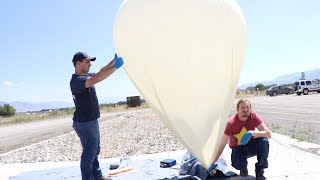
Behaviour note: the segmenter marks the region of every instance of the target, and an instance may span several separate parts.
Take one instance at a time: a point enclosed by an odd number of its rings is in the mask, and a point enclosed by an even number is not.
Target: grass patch
[[[13,123],[16,123],[29,122],[33,120],[33,118],[32,117],[22,116],[17,116],[19,117],[15,117],[13,121],[15,122]]]
[[[281,128],[279,124],[275,123],[271,123],[271,127],[273,130],[278,129],[280,129]]]
[[[151,107],[147,104],[149,103],[144,102],[139,106],[135,107],[127,107],[127,105],[125,104],[118,105],[116,104],[109,104],[101,105],[100,107],[100,111],[103,112],[120,112],[130,110],[134,110],[150,108]]]
[[[312,142],[312,139],[313,133],[314,132],[310,131],[310,129],[302,129],[300,130],[295,134],[292,135],[292,138],[294,138],[300,141],[308,142]]]
[[[247,91],[249,92],[245,91],[237,91],[236,94],[236,98],[245,98],[255,96],[267,96],[265,93],[265,91]]]
[[[42,112],[24,113],[19,113],[15,115],[10,117],[6,117],[0,118],[0,126],[2,125],[6,125],[18,123],[23,123],[27,122],[36,121],[47,119],[53,119],[59,117],[63,117],[70,116],[72,115],[74,110],[53,110],[50,112]]]
[[[307,142],[312,142],[312,139],[315,133],[310,127],[310,126],[306,129],[298,129],[296,125],[296,123],[293,130],[292,129],[293,135],[292,133],[291,138],[298,139],[296,140]]]

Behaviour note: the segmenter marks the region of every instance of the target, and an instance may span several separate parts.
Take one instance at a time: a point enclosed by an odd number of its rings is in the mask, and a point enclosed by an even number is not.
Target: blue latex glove
[[[241,143],[239,144],[243,145],[247,144],[251,138],[252,137],[252,133],[249,131],[247,131],[244,135],[241,140]]]
[[[218,166],[216,165],[218,164],[212,163],[211,163],[211,164],[208,171],[209,173]]]
[[[119,68],[123,65],[123,60],[120,56],[119,58],[117,54],[115,54],[114,61],[115,61],[114,66],[117,70]]]

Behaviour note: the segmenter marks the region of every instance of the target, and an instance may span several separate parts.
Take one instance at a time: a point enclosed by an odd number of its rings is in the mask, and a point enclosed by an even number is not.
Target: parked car
[[[310,92],[316,92],[320,93],[320,80],[316,79],[314,80],[300,80],[295,82],[294,85],[294,89],[297,95],[301,95],[303,93],[305,95],[306,95]]]
[[[272,96],[277,96],[279,94],[293,94],[294,92],[294,90],[288,87],[282,86],[274,86],[270,87],[270,88],[266,90],[266,94]]]

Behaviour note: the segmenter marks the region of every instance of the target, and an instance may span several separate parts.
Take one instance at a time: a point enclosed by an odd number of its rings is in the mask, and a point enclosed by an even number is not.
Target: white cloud
[[[6,86],[16,86],[18,85],[13,82],[8,81],[4,81],[3,84]]]
[[[11,81],[5,81],[4,80],[3,85],[10,87],[15,87],[19,86],[24,85],[24,82],[20,82],[16,83]]]

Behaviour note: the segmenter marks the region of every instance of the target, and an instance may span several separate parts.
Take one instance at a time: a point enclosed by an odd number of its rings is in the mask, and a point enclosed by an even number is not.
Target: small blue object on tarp
[[[171,167],[175,165],[176,164],[176,160],[174,159],[163,159],[165,160],[161,160],[160,163],[160,167],[165,168]]]

